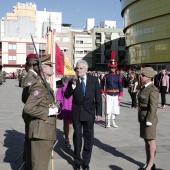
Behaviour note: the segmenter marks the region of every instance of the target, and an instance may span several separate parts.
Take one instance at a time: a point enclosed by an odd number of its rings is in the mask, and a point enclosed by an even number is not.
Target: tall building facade
[[[73,48],[73,52],[74,68],[76,65],[77,61],[82,59],[86,61],[87,61],[87,62],[89,66],[89,68],[92,68],[92,39],[91,34],[86,31],[78,32],[79,31],[74,31],[72,32]]]
[[[120,0],[122,4],[122,16],[124,19],[124,30],[126,41],[126,48],[128,52],[128,63],[132,65],[137,64],[149,65],[157,69],[166,68],[170,69],[170,12],[170,0],[139,0],[141,1],[135,0]]]
[[[121,37],[125,34],[123,34],[123,29],[110,28],[100,27],[96,27],[91,30],[91,31],[93,46],[92,63],[94,69],[97,70],[106,70],[107,68],[107,64],[110,59],[110,54],[112,50],[116,52],[116,59],[119,63],[119,47],[121,51],[125,49],[121,49],[119,46],[119,42]],[[125,53],[124,55],[126,55]]]
[[[7,15],[1,19],[1,27],[0,32],[1,30],[0,39],[0,56],[1,64],[6,72],[15,72],[20,69],[24,68],[24,65],[26,60],[26,56],[30,53],[35,53],[35,51],[31,38],[31,34],[34,38],[34,41],[39,55],[41,56],[45,55],[46,49],[46,42],[47,44],[46,34],[50,28],[55,30],[61,32],[61,26],[62,17],[61,13],[56,12],[49,12],[44,9],[44,11],[37,11],[36,9],[36,5],[33,3],[22,3],[18,2],[16,6],[13,7],[13,12],[5,14]]]

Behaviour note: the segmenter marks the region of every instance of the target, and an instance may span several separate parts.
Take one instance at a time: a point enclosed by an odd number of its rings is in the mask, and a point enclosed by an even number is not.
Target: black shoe
[[[90,170],[89,165],[83,165],[82,169],[83,167],[83,170]]]
[[[137,170],[144,170],[146,169],[142,167]]]
[[[80,170],[80,165],[77,164],[74,166],[74,170]]]
[[[156,166],[154,163],[153,166],[152,165],[151,170],[155,170]]]

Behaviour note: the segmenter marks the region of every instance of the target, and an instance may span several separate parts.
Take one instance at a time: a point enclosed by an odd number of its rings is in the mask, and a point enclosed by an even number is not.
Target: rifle
[[[32,34],[31,37],[33,44],[35,50],[39,65],[39,68],[42,73],[42,77],[46,88],[50,98],[51,104],[50,103],[49,107],[54,108],[56,107],[56,105],[53,98],[52,94],[50,93],[49,86],[45,77],[45,74],[44,74],[41,61],[38,55],[38,54],[35,44]]]
[[[107,104],[106,91],[107,87],[106,86],[106,78],[103,80],[105,81],[104,84],[104,88],[105,102],[105,108],[104,112],[105,116],[105,128],[107,128],[108,121],[107,110]]]
[[[38,54],[34,41],[32,34],[31,37],[34,47],[36,54],[39,64],[39,68],[42,73],[42,77],[46,88],[49,95],[50,100],[51,104],[49,104],[50,109],[51,108],[55,108],[58,107],[61,112],[60,106],[60,102],[58,100],[56,103],[51,93],[50,92],[49,86],[46,80],[45,75],[43,71],[42,64],[40,59],[38,55]],[[52,149],[51,157],[52,163],[52,170],[54,170],[54,154]],[[53,146],[53,149],[54,149],[55,146],[57,142],[57,140]]]

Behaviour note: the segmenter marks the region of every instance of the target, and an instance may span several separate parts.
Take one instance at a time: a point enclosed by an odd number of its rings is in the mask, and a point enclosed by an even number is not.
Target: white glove
[[[56,108],[49,108],[49,112],[48,116],[57,115],[58,111],[58,110],[57,106]]]
[[[152,123],[148,121],[146,122],[146,126],[152,126]]]

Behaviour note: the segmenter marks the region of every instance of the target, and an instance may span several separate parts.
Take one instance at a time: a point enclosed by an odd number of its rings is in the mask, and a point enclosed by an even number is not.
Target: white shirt
[[[85,87],[86,85],[87,75],[83,76],[85,77],[80,77],[79,80],[81,85],[81,78],[84,78]]]
[[[85,87],[86,85],[87,75],[86,75],[83,77],[84,79]],[[73,90],[77,87],[75,86],[77,85],[73,84],[72,85]],[[81,76],[79,79],[81,85]]]

